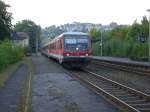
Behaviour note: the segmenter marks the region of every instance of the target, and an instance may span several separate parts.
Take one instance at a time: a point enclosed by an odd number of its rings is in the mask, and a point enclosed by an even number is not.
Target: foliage
[[[40,48],[41,39],[40,36],[41,31],[41,27],[35,24],[33,21],[29,20],[23,20],[19,22],[15,25],[15,30],[19,32],[26,32],[29,36],[30,37],[29,40],[29,45],[33,53],[34,52],[36,51],[36,42],[38,39],[38,46],[39,44],[38,48]]]
[[[110,32],[109,33],[109,38],[117,38],[119,40],[123,40],[126,36],[126,35],[129,30],[129,26],[121,25],[116,27]]]
[[[10,33],[12,24],[11,25],[12,14],[8,12],[7,13],[7,8],[10,7],[10,6],[6,4],[2,1],[0,0],[0,40],[4,40],[6,37],[10,37]]]
[[[142,21],[140,22],[142,23],[141,26],[141,35],[145,38],[147,39],[149,34],[149,23],[146,17],[147,16],[144,16]]]
[[[139,23],[136,22],[138,21],[134,21],[133,25],[132,23],[131,29],[129,33],[130,36],[135,40],[136,40],[136,38],[140,36],[140,34],[141,30],[140,32],[141,28]]]
[[[130,27],[129,25],[121,25],[116,27],[112,30],[110,31],[104,32],[102,36],[103,38],[103,55],[108,56],[126,57],[128,57],[132,59],[145,60],[149,59],[148,58],[148,45],[147,40],[148,42],[148,35],[149,27],[148,21],[145,15],[139,24],[136,20]],[[95,42],[93,45],[92,50],[93,48],[93,55],[99,55],[98,51],[99,52],[101,52],[97,49],[99,49],[99,42]],[[90,32],[90,34],[93,36],[91,37],[97,38],[99,34],[96,29],[92,29]]]
[[[139,59],[137,60],[147,60],[148,56],[148,51],[147,53],[148,49],[148,44],[146,43],[139,45],[141,44],[135,43],[133,45],[132,51],[130,57],[131,59],[135,60]]]
[[[4,87],[6,83],[6,82],[12,74],[13,72],[17,70],[17,69],[20,64],[20,62],[13,64],[8,67],[5,69],[1,71],[0,72],[0,88]]]
[[[92,54],[96,56],[100,55],[100,42],[99,41],[97,42],[92,43],[92,47],[93,51],[92,49]]]
[[[31,55],[32,51],[31,51],[30,47],[25,47],[24,49],[24,53],[26,56]]]
[[[24,55],[23,50],[22,48],[17,46],[13,46],[12,42],[8,41],[10,40],[4,40],[6,41],[0,42],[0,70],[4,69],[4,68],[8,67],[8,65],[15,63],[21,60],[23,56]]]
[[[93,28],[90,30],[90,34],[91,36],[93,41],[100,40],[101,32],[102,31],[95,29],[97,28]]]
[[[51,25],[53,26],[47,27],[46,28],[42,30],[42,37],[47,39],[48,38],[52,39],[64,32],[67,30],[63,29],[59,29],[61,28],[54,26],[56,25]]]

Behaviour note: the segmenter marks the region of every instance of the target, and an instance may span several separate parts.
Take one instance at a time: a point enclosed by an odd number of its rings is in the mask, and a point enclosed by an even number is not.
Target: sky
[[[11,7],[7,11],[12,12],[13,16],[12,24],[13,23],[14,24],[24,19],[28,19],[33,21],[37,24],[42,26],[42,28],[47,27],[53,25],[62,25],[67,23],[78,22],[85,22],[98,24],[100,23],[104,25],[108,24],[111,22],[116,22],[119,24],[132,24],[136,18],[139,22],[145,14],[148,18],[149,12],[148,14],[147,9],[150,9],[150,0],[3,0],[5,3],[10,5]]]

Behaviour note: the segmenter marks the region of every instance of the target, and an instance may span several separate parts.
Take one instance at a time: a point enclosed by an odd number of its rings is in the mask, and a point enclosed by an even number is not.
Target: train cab
[[[81,67],[86,65],[90,62],[90,58],[89,57],[91,54],[91,40],[90,36],[86,33],[78,32],[66,32],[55,38],[45,47],[43,48],[47,48],[47,56],[50,57],[54,58],[58,60],[60,64],[67,65],[73,67]]]

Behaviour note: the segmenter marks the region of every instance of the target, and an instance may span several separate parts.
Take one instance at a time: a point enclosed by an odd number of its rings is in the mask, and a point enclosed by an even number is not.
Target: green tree
[[[11,64],[15,63],[19,61],[23,58],[24,54],[23,52],[23,48],[22,48],[19,46],[14,46],[12,42],[12,41],[5,39],[7,40],[1,41],[0,42],[0,72],[2,69],[6,69],[6,67],[7,67]]]
[[[116,38],[120,40],[124,40],[126,36],[128,31],[129,31],[129,26],[125,25],[121,25],[116,27],[111,31],[109,33],[109,38]]]
[[[90,30],[90,34],[92,38],[92,40],[97,40],[95,41],[100,40],[101,32],[102,31],[95,29],[97,28],[93,28]]]
[[[51,38],[52,39],[64,32],[67,30],[61,29],[60,28],[55,26],[56,25],[51,25],[53,26],[46,27],[46,28],[42,30],[42,36],[46,38]]]
[[[129,36],[130,35],[135,41],[141,34],[141,25],[136,21],[138,20],[135,20],[131,27],[130,32]]]
[[[146,40],[148,38],[149,32],[149,23],[146,17],[147,16],[143,16],[143,18],[141,22],[141,34]]]
[[[12,14],[7,11],[7,8],[10,7],[10,6],[6,4],[2,1],[0,0],[0,40],[4,40],[4,38],[8,37],[6,38],[10,37],[10,33],[12,24],[11,25]]]
[[[38,43],[39,47],[38,47],[39,49],[41,41],[40,37],[41,31],[41,27],[40,26],[35,24],[33,21],[29,20],[23,20],[19,22],[15,25],[15,31],[22,32],[26,32],[29,36],[30,37],[29,42],[30,47],[33,53],[34,52],[36,51],[36,42],[38,39]]]

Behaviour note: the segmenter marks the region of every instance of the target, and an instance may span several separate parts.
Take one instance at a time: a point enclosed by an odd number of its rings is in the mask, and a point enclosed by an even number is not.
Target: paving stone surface
[[[96,94],[83,85],[77,80],[67,74],[60,65],[53,61],[42,56],[39,56],[35,57],[35,56],[32,58],[34,67],[33,83],[32,104],[33,108],[33,112],[118,112],[118,109],[114,107],[114,106],[107,102],[101,97]]]
[[[27,73],[28,75],[28,70],[27,66],[22,64],[22,65],[19,66],[19,67],[12,75],[6,83],[6,85],[2,88],[0,90],[0,112],[16,112],[17,106],[18,105],[22,94],[23,82],[25,81],[26,77]]]

